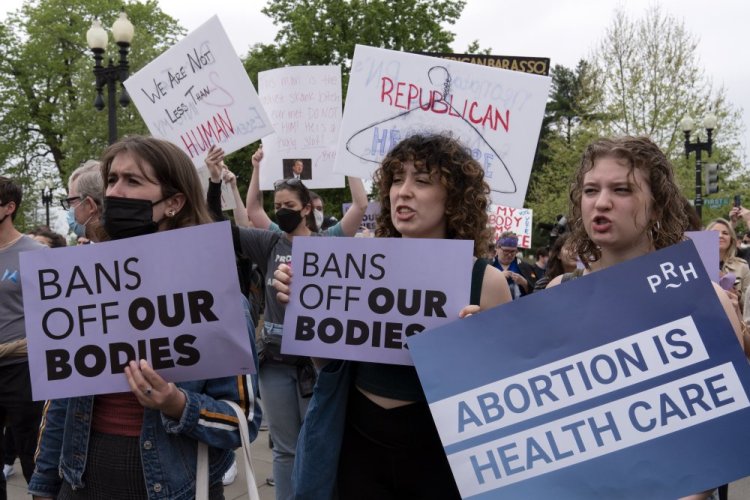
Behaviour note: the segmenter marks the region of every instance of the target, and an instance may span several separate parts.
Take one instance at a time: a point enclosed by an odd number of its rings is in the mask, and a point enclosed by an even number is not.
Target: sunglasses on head
[[[300,179],[292,178],[290,179],[284,179],[278,180],[273,184],[275,191],[285,186],[295,186],[304,185]]]

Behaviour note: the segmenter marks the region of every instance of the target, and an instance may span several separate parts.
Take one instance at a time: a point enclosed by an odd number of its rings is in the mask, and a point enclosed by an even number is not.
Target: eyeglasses
[[[300,179],[292,178],[290,179],[282,179],[277,181],[273,183],[274,190],[278,190],[284,186],[297,186],[304,185]]]
[[[60,203],[63,209],[67,211],[71,208],[73,202],[78,201],[76,200],[81,200],[81,196],[73,196],[75,197],[70,197],[60,200]]]
[[[504,254],[507,255],[513,255],[517,253],[517,249],[513,248],[514,249],[505,249],[498,247],[498,250]]]

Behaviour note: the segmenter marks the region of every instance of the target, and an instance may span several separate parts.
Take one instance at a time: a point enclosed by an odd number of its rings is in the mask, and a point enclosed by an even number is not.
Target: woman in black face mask
[[[257,394],[257,376],[231,377],[175,383],[165,380],[144,360],[130,362],[125,371],[131,392],[53,400],[46,406],[34,473],[28,487],[35,499],[132,499],[159,498],[182,499],[195,498],[196,448],[199,440],[209,445],[209,499],[223,498],[222,476],[232,463],[232,450],[240,445],[238,421],[232,408],[221,400],[234,400],[248,415],[250,437],[256,437],[261,417],[255,402]],[[102,239],[118,239],[212,222],[195,167],[185,153],[169,142],[149,137],[130,136],[107,148],[101,160],[105,194],[102,226],[109,233]],[[254,338],[254,328],[247,303],[244,299],[248,337]]]
[[[252,157],[253,171],[247,198],[248,216],[256,229],[241,228],[239,233],[242,252],[259,265],[266,279],[265,296],[264,328],[259,346],[261,391],[263,395],[263,409],[267,417],[273,444],[273,469],[277,499],[292,499],[291,476],[298,434],[307,409],[315,379],[315,371],[309,358],[284,355],[280,353],[284,308],[277,302],[275,290],[270,284],[273,273],[279,263],[290,263],[292,243],[295,236],[352,236],[356,234],[367,206],[367,198],[362,181],[357,178],[349,178],[353,204],[339,223],[321,232],[317,230],[309,191],[301,181],[293,179],[278,181],[274,187],[275,224],[263,210],[262,196],[259,185],[260,163],[263,157],[263,149],[258,149]]]

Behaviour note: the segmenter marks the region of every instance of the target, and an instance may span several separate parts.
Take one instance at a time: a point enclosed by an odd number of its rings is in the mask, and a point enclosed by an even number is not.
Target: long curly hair
[[[415,134],[401,141],[389,152],[374,175],[374,181],[378,188],[381,210],[376,219],[376,228],[375,233],[377,237],[401,237],[400,233],[396,230],[391,219],[390,190],[395,172],[399,170],[404,162],[412,161],[419,166],[425,166],[431,175],[437,172],[440,184],[447,190],[445,213],[447,225],[447,239],[474,240],[474,255],[479,258],[484,255],[491,237],[491,233],[488,227],[489,186],[484,179],[484,170],[478,162],[473,159],[467,148],[453,138],[446,135],[434,134],[425,135]]]
[[[631,176],[636,168],[640,169],[648,180],[652,196],[652,209],[657,212],[657,218],[647,230],[655,249],[665,248],[682,240],[689,223],[688,215],[684,210],[683,203],[684,199],[675,180],[673,166],[656,144],[646,137],[625,136],[617,138],[602,138],[595,141],[588,146],[583,154],[580,166],[576,172],[569,196],[569,206],[571,225],[571,243],[574,250],[584,263],[596,261],[601,257],[601,251],[586,232],[582,219],[581,204],[585,174],[593,168],[596,161],[603,158],[612,158],[629,167]]]

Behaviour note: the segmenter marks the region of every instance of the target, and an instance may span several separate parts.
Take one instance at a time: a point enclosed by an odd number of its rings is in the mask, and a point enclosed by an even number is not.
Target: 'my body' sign
[[[576,280],[415,337],[409,346],[459,490],[464,498],[608,498],[674,498],[712,488],[750,474],[750,464],[746,459],[750,441],[748,389],[750,369],[692,242],[687,242]]]
[[[129,391],[124,369],[131,360],[144,359],[168,381],[177,382],[246,374],[255,372],[250,338],[242,306],[229,223],[216,223],[92,245],[21,253],[21,261],[25,319],[33,397],[38,400]]]

